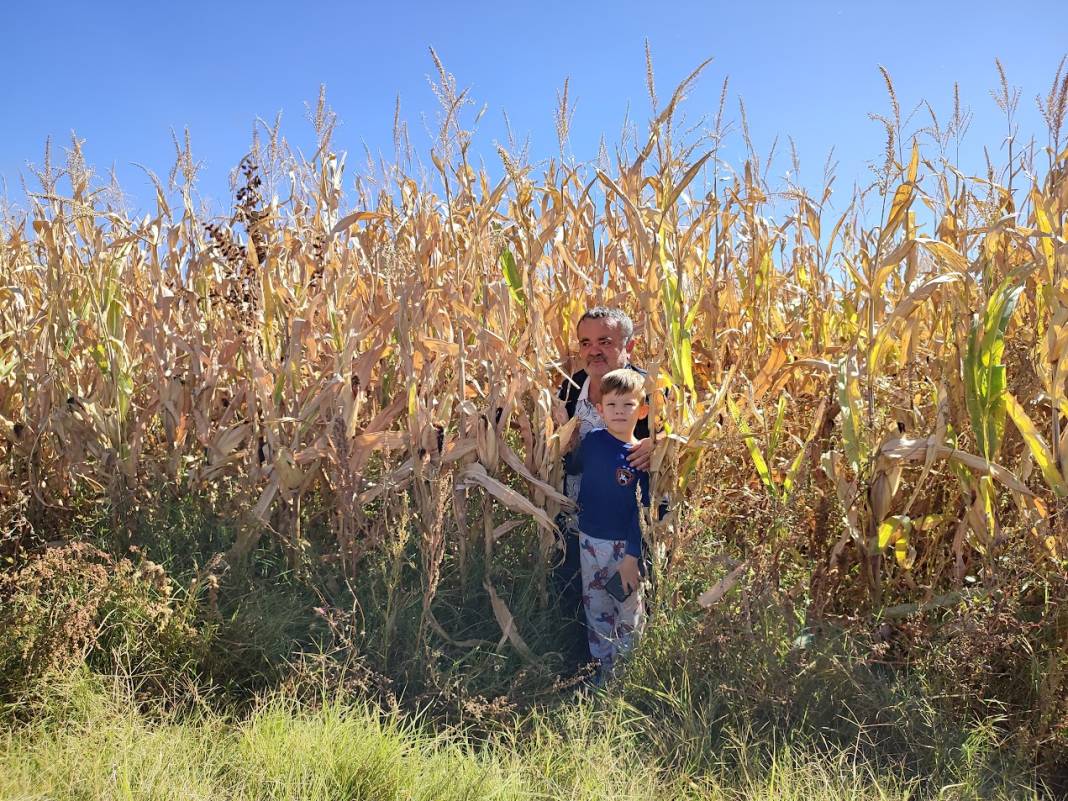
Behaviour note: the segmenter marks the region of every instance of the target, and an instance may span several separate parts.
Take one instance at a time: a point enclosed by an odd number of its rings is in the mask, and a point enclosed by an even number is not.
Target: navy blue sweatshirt
[[[617,439],[606,429],[596,429],[587,434],[565,459],[567,473],[583,475],[578,499],[579,511],[579,528],[583,534],[601,540],[627,540],[626,553],[640,560],[642,552],[642,541],[635,487],[640,487],[642,505],[649,506],[649,478],[646,471],[636,470],[628,464],[627,456],[633,446]]]

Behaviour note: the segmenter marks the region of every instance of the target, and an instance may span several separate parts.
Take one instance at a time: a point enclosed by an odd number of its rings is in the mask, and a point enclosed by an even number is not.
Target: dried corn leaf
[[[502,631],[501,644],[506,640],[513,646],[523,659],[529,663],[537,662],[535,656],[520,635],[513,616],[505,603],[499,596],[490,582],[488,578],[484,580],[483,585],[489,596],[495,618]]]

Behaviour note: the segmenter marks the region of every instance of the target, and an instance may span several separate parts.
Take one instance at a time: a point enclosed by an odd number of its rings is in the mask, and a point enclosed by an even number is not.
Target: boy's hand
[[[637,589],[639,582],[639,571],[637,558],[628,554],[624,558],[619,568],[619,573],[624,592],[629,593]]]
[[[627,456],[627,459],[630,466],[638,470],[648,471],[655,444],[653,437],[648,437],[643,439],[639,440],[638,444],[631,448]]]

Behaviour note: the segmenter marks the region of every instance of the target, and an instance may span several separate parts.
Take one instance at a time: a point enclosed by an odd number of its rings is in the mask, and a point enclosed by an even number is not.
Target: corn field
[[[733,170],[721,162],[722,104],[711,135],[688,136],[678,123],[679,107],[696,71],[656,113],[645,137],[590,166],[556,158],[536,168],[502,147],[497,175],[472,166],[455,83],[442,69],[438,89],[446,109],[427,175],[393,165],[378,182],[361,175],[354,196],[345,196],[345,158],[332,147],[333,120],[320,100],[317,151],[309,161],[293,152],[274,127],[235,171],[236,204],[229,218],[205,216],[194,199],[196,164],[186,144],[168,180],[157,179],[155,208],[139,219],[95,186],[76,139],[61,170],[46,164],[22,214],[8,213],[0,245],[0,505],[7,545],[70,537],[63,524],[83,504],[106,505],[118,535],[158,493],[219,493],[239,524],[225,557],[236,564],[269,539],[296,565],[309,557],[306,508],[314,502],[331,537],[325,559],[356,581],[365,556],[389,547],[403,525],[416,526],[427,587],[426,625],[448,640],[429,607],[442,571],[489,562],[503,537],[531,537],[547,565],[555,557],[554,516],[563,508],[561,451],[572,433],[556,388],[577,367],[574,325],[591,305],[622,306],[637,322],[636,362],[649,369],[653,413],[664,434],[653,461],[653,492],[671,497],[671,514],[643,526],[667,574],[712,530],[724,534],[748,514],[770,521],[745,547],[764,548],[771,561],[742,563],[696,601],[712,605],[736,584],[784,560],[805,571],[810,615],[903,615],[998,587],[1010,554],[1036,575],[1061,581],[1068,557],[1068,143],[1064,133],[1068,82],[1062,68],[1041,104],[1049,128],[1047,142],[1008,148],[1006,163],[977,176],[961,173],[948,155],[965,128],[960,109],[916,133],[905,132],[893,91],[875,183],[832,208],[830,182],[818,193],[793,185],[771,189],[756,150]],[[523,654],[522,632],[487,571],[482,584],[504,635]],[[998,98],[1011,122],[1017,96],[1004,81]],[[1056,631],[1068,630],[1065,611],[1056,611]]]

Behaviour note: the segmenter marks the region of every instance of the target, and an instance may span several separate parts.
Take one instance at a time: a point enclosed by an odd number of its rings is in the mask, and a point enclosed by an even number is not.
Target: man
[[[633,322],[622,310],[606,307],[595,307],[585,312],[577,324],[580,357],[585,366],[564,382],[558,396],[565,403],[568,419],[577,416],[579,423],[574,436],[577,441],[593,430],[606,426],[595,405],[601,403],[601,380],[606,373],[621,368],[632,369],[644,375],[644,371],[630,363],[630,357],[635,345]],[[577,518],[575,514],[562,514],[557,521],[564,544],[564,559],[554,570],[554,584],[559,595],[561,608],[573,624],[572,654],[575,659],[584,663],[590,658],[582,606],[582,589]],[[649,470],[654,442],[650,435],[648,417],[639,421],[634,433],[639,442],[630,452],[627,460],[636,470]],[[565,476],[565,494],[577,502],[581,486],[581,474]]]
[[[604,422],[595,408],[601,400],[600,381],[606,373],[616,369],[627,368],[636,370],[644,375],[644,371],[631,364],[630,357],[635,345],[632,320],[618,308],[596,307],[584,313],[577,325],[580,357],[586,366],[572,375],[560,388],[559,397],[565,402],[568,418],[579,416],[578,438],[584,437],[592,429],[604,427]],[[640,422],[636,432],[640,442],[629,460],[636,469],[646,470],[650,463],[653,447],[647,419]],[[577,498],[577,483],[574,495],[568,490],[569,497]]]

